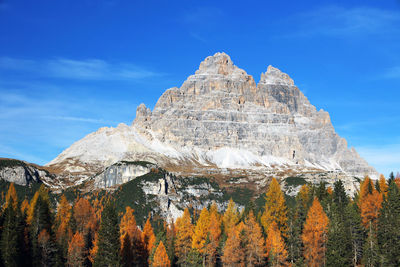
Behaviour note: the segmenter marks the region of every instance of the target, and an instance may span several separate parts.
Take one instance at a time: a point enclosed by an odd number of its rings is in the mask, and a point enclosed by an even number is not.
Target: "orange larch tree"
[[[362,224],[367,228],[371,226],[376,232],[377,223],[379,215],[379,212],[382,206],[383,194],[379,193],[375,188],[370,178],[367,175],[360,187],[359,203],[358,203],[361,213]],[[382,188],[381,191],[382,193]]]
[[[20,207],[22,215],[25,216],[26,216],[29,208],[29,201],[25,198],[21,204],[21,207]]]
[[[83,265],[85,258],[85,244],[83,236],[78,232],[76,232],[69,243],[68,249],[68,253],[67,262],[68,266],[83,266]]]
[[[75,204],[73,209],[73,213],[76,224],[76,229],[85,236],[86,236],[88,230],[96,227],[93,225],[96,221],[96,219],[94,211],[88,199],[84,198],[79,198]]]
[[[133,215],[134,210],[127,205],[125,213],[122,218],[120,224],[120,231],[121,253],[124,261],[127,262],[127,266],[137,266],[145,263],[146,259],[147,252],[145,253],[146,248],[143,239],[143,234],[137,226],[134,214]]]
[[[245,246],[246,262],[246,266],[257,266],[261,265],[265,263],[266,253],[266,249],[261,226],[257,222],[252,211],[251,210],[246,221],[244,229],[246,245]]]
[[[231,198],[226,209],[226,210],[223,216],[223,220],[224,230],[227,235],[231,230],[239,221],[239,214],[237,210],[237,208],[233,200]]]
[[[11,205],[14,209],[16,209],[18,205],[18,199],[14,184],[15,183],[10,183],[9,188],[6,194],[5,203],[3,207],[3,211],[8,207]]]
[[[206,246],[206,265],[209,266],[214,266],[216,262],[217,258],[217,251],[219,244],[221,236],[222,231],[221,230],[221,220],[219,215],[217,211],[213,211],[213,209],[210,209],[210,216],[208,236],[208,243]]]
[[[287,216],[287,209],[285,201],[284,195],[277,180],[274,177],[271,182],[265,198],[266,201],[265,206],[265,210],[261,218],[261,223],[267,233],[268,231],[268,227],[274,220],[278,226],[278,228],[281,232],[284,237],[286,237],[288,229],[287,222],[288,221]]]
[[[232,229],[228,233],[228,237],[225,244],[223,251],[222,260],[224,266],[245,266],[245,252],[242,246],[242,232],[244,228],[243,221],[237,225],[232,227]]]
[[[192,246],[193,224],[192,226],[189,210],[186,208],[184,211],[183,215],[176,220],[176,232],[175,249],[175,253],[178,259],[178,263],[185,263],[187,262],[187,258]]]
[[[308,266],[315,267],[324,265],[325,259],[326,244],[327,240],[327,235],[329,220],[317,198],[315,198],[307,214],[307,218],[304,227],[302,236],[302,240],[304,245],[304,256],[307,262]]]
[[[209,227],[209,222],[210,218],[209,213],[206,207],[204,207],[201,212],[198,220],[197,221],[192,238],[192,248],[197,249],[201,254],[205,256],[205,250]]]
[[[143,240],[147,249],[148,253],[148,255],[151,255],[153,249],[156,241],[156,239],[150,220],[150,215],[147,220],[143,229]]]
[[[271,266],[275,267],[282,266],[290,266],[289,262],[287,261],[288,255],[288,253],[286,249],[284,241],[278,228],[276,223],[274,222],[273,221],[268,230],[267,238],[266,243],[268,259]]]
[[[388,183],[387,185],[385,177],[381,174],[379,180],[379,185],[381,192],[382,195],[386,197],[388,192]]]
[[[72,208],[71,206],[64,195],[62,195],[60,200],[60,204],[58,205],[57,212],[55,220],[56,232],[56,240],[60,247],[64,258],[65,257],[67,256],[68,248],[68,240],[70,240],[72,236],[72,234],[71,229],[69,225],[72,214],[71,215]]]
[[[153,267],[170,267],[171,265],[170,261],[167,254],[165,247],[162,241],[161,240],[155,252],[152,264],[150,265]]]

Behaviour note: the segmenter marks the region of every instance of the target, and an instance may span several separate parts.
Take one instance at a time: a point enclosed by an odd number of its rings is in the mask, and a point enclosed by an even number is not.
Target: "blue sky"
[[[386,175],[391,171],[400,171],[400,115],[398,106],[400,97],[400,1],[236,1],[177,1],[57,0],[39,1],[0,0],[0,156],[16,158],[40,164],[48,162],[74,142],[103,126],[115,126],[121,122],[130,124],[135,116],[136,107],[142,102],[152,109],[159,96],[168,88],[181,85],[188,75],[193,74],[204,58],[219,51],[228,53],[236,65],[246,70],[257,81],[270,64],[289,74],[315,107],[327,110],[338,133],[379,171]]]

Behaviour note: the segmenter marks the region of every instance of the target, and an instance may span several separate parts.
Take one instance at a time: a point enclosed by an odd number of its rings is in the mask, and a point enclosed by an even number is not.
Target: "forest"
[[[182,216],[174,222],[168,222],[149,213],[142,226],[138,225],[135,217],[136,211],[127,205],[124,212],[117,212],[113,194],[97,195],[91,198],[80,196],[69,202],[65,195],[61,195],[56,206],[51,203],[48,190],[43,184],[30,199],[18,199],[14,184],[10,184],[6,194],[2,196],[0,214],[0,248],[1,266],[194,266],[366,266],[400,266],[400,178],[394,178],[392,174],[387,180],[382,176],[375,181],[366,176],[360,183],[360,190],[352,197],[348,196],[342,182],[338,181],[331,188],[322,183],[318,185],[306,184],[302,186],[293,203],[289,204],[276,179],[272,180],[265,194],[265,207],[258,211],[252,203],[241,209],[231,199],[223,213],[215,203],[200,210],[189,208],[185,209]]]

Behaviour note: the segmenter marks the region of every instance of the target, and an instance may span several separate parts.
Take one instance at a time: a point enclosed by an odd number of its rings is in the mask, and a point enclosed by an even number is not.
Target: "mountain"
[[[291,77],[270,65],[257,84],[252,76],[234,65],[230,57],[224,53],[218,53],[203,60],[194,75],[190,75],[180,88],[176,87],[166,90],[160,98],[152,111],[143,104],[137,108],[136,117],[131,126],[120,124],[116,128],[104,127],[76,142],[47,164],[47,168],[72,185],[82,183],[93,177],[95,187],[108,184],[112,186],[136,178],[135,171],[143,174],[143,170],[128,168],[121,170],[119,176],[127,176],[116,180],[114,175],[103,176],[109,166],[122,161],[146,161],[156,165],[177,176],[215,177],[222,184],[228,185],[227,179],[237,177],[242,183],[254,186],[258,189],[265,187],[272,176],[280,178],[300,176],[314,182],[327,179],[329,183],[342,178],[348,191],[354,190],[354,177],[360,178],[368,174],[373,177],[377,176],[375,169],[359,156],[354,148],[348,148],[347,141],[336,134],[327,111],[316,109],[298,88]],[[118,182],[101,183],[108,177]]]
[[[11,182],[21,186],[29,186],[35,183],[43,183],[48,186],[52,188],[59,188],[58,182],[55,175],[50,173],[46,168],[38,165],[19,160],[6,158],[0,158],[0,180]]]

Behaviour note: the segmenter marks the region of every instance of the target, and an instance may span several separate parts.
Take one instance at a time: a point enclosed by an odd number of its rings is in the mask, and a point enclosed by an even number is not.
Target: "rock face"
[[[217,53],[213,56],[207,57],[200,65],[199,69],[185,81],[181,87],[168,89],[159,99],[153,111],[142,104],[138,107],[136,117],[131,126],[121,124],[116,128],[103,128],[75,143],[47,165],[58,169],[66,176],[90,175],[120,160],[145,160],[156,163],[169,171],[184,172],[201,175],[212,169],[214,173],[244,170],[263,174],[276,175],[277,171],[284,173],[288,170],[298,172],[333,172],[342,177],[361,177],[367,174],[373,177],[378,174],[353,148],[349,149],[346,140],[337,135],[331,123],[329,114],[322,110],[317,110],[297,87],[291,77],[270,65],[257,84],[251,75],[234,65],[229,56],[224,53]]]
[[[100,188],[104,189],[128,182],[137,177],[142,176],[150,172],[152,168],[156,168],[156,165],[147,163],[140,164],[128,162],[118,162],[106,168],[103,172],[98,175],[94,176],[94,183],[96,188]]]
[[[52,181],[55,177],[46,171],[26,162],[12,159],[6,159],[2,158],[0,161],[0,179],[20,185],[26,186],[34,182],[39,182],[37,183],[43,182],[47,185],[53,185]]]

